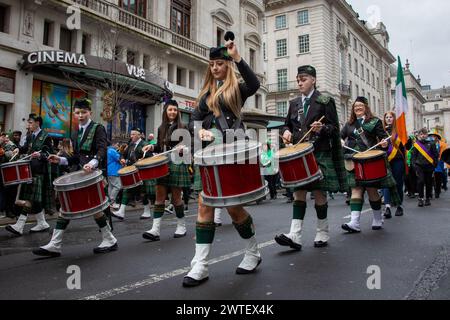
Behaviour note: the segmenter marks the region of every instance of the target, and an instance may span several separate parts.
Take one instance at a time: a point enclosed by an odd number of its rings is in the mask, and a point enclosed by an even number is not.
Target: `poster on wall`
[[[33,80],[32,95],[32,100],[31,113],[38,114],[40,114],[41,98],[41,81],[37,80]]]
[[[110,133],[112,141],[120,141],[125,142],[129,141],[131,129],[134,127],[138,127],[145,131],[146,117],[145,110],[145,106],[140,103],[129,101],[123,101],[120,106],[116,114],[113,119],[108,125],[108,132]]]

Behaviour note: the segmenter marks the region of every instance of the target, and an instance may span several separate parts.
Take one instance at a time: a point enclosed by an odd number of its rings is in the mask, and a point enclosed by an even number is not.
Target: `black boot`
[[[423,207],[424,205],[424,200],[421,198],[419,198],[418,201],[418,205],[419,207]]]
[[[402,207],[400,206],[398,206],[395,213],[395,216],[403,216],[404,212]]]
[[[424,205],[426,206],[430,206],[431,204],[430,198],[426,198]]]
[[[387,219],[391,219],[392,217],[391,211],[389,207],[386,207],[386,209],[384,213],[384,217]]]

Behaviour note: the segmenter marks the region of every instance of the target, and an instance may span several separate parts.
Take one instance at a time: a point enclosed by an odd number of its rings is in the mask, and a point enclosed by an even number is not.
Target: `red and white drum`
[[[379,150],[371,150],[369,151],[355,154],[352,159],[353,159],[355,166],[355,181],[361,185],[368,185],[379,182],[386,178],[388,171],[386,155],[385,151]]]
[[[156,156],[148,158],[143,159],[136,162],[135,165],[139,171],[140,178],[144,181],[149,180],[161,178],[169,174],[169,158],[163,155],[161,156]]]
[[[122,187],[123,190],[134,188],[138,186],[142,185],[142,181],[140,177],[138,169],[134,166],[128,166],[119,170],[118,173],[119,176],[121,181]]]
[[[313,144],[306,142],[287,147],[279,150],[277,154],[279,158],[279,162],[281,183],[283,187],[292,188],[307,185],[317,180],[322,179],[323,175],[319,168],[313,153],[314,149]]]
[[[18,185],[24,183],[32,183],[32,175],[31,171],[30,160],[19,160],[13,162],[1,164],[0,167],[1,173],[4,186]]]
[[[108,207],[108,198],[105,194],[102,171],[98,170],[88,173],[81,170],[64,175],[56,179],[53,183],[58,194],[58,197],[61,205],[60,214],[67,219],[77,219],[91,216],[104,210]]]
[[[194,157],[195,163],[199,165],[203,188],[201,195],[205,205],[213,207],[226,207],[242,205],[264,198],[268,193],[267,183],[261,175],[260,170],[259,152],[261,145],[255,141],[238,141],[231,144],[224,144],[212,145],[195,153]]]

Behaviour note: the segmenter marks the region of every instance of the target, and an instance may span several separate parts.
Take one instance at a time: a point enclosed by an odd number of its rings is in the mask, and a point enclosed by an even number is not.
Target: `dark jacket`
[[[406,159],[405,154],[406,156],[406,150],[403,144],[403,143],[400,142],[399,149],[396,154],[395,157],[389,162],[393,162],[399,160],[405,161],[404,160]],[[392,129],[388,127],[386,131],[390,136],[392,133]],[[388,150],[392,143],[392,139],[389,139],[389,145]]]
[[[95,159],[99,162],[98,169],[106,169],[107,151],[107,136],[105,128],[103,125],[99,124],[95,132],[91,146],[89,151],[80,150],[78,144],[78,132],[76,129],[71,138],[75,153],[74,156],[68,159],[69,166],[78,165],[82,167],[93,159]],[[92,121],[87,128],[80,143],[81,146],[87,138],[94,125],[94,121]]]
[[[287,129],[292,133],[294,145],[310,130],[312,123],[319,120],[322,116],[326,117],[321,121],[324,125],[322,129],[318,134],[311,132],[305,140],[314,143],[314,151],[327,151],[331,150],[331,139],[334,134],[339,134],[339,122],[337,116],[335,104],[334,100],[330,97],[323,95],[316,89],[311,97],[310,104],[307,114],[302,114],[303,110],[302,100],[301,96],[291,101],[290,102],[288,113],[285,121],[285,125],[282,130],[282,136]]]
[[[436,146],[434,142],[429,140],[423,140],[419,142],[431,153],[432,160],[433,158],[434,163],[432,164],[418,151],[416,147],[413,148],[411,152],[411,162],[412,166],[418,166],[425,170],[429,171],[433,171],[437,164],[439,155],[437,151]]]
[[[53,147],[52,140],[48,134],[48,133],[43,130],[41,130],[35,139],[34,144],[32,141],[32,134],[27,134],[26,139],[24,146],[19,148],[20,154],[26,154],[30,155],[34,152],[43,150],[40,157],[35,159],[31,159],[31,170],[33,175],[38,174],[48,174],[48,162],[47,160],[48,154],[53,154]]]
[[[348,121],[341,130],[341,138],[346,142],[345,144],[346,146],[359,151],[364,151],[375,145],[384,139],[388,137],[388,135],[385,131],[381,120],[377,118],[372,118],[371,120],[361,126],[363,133],[367,143],[365,143],[363,138],[355,130],[357,126],[355,120],[355,123],[351,124]],[[345,158],[349,158],[349,155],[355,154],[350,150],[344,149]],[[377,148],[382,150],[387,151],[387,148],[382,148]]]
[[[159,153],[171,150],[178,144],[182,141],[182,140],[181,136],[178,141],[172,141],[171,139],[172,135],[175,130],[180,129],[186,128],[186,127],[182,122],[180,127],[178,127],[177,123],[172,123],[174,124],[166,124],[168,128],[168,130],[166,130],[166,136],[164,137],[162,133],[162,131],[164,124],[160,124],[162,125],[158,128],[157,137],[157,143],[154,147],[154,148],[153,152],[158,153]]]
[[[135,147],[133,143],[129,143],[125,153],[122,157],[123,159],[127,160],[127,165],[132,165],[137,161],[143,157],[144,153],[142,149],[146,144],[145,140],[141,139],[141,140],[137,146]]]
[[[194,125],[195,121],[202,121],[202,128],[208,130],[214,126],[223,133],[223,137],[225,138],[226,128],[221,128],[219,121],[217,120],[212,111],[210,111],[206,102],[209,95],[209,93],[201,98],[198,106],[194,111],[189,124],[189,129],[193,135],[195,130]],[[239,83],[239,88],[242,102],[241,109],[248,97],[254,95],[260,86],[260,82],[255,74],[245,61],[243,59],[238,63],[236,63],[238,69],[245,83]],[[236,128],[244,129],[243,121],[236,122],[237,118],[229,108],[221,102],[219,102],[220,108],[229,128],[238,129]],[[201,128],[197,128],[198,131]]]

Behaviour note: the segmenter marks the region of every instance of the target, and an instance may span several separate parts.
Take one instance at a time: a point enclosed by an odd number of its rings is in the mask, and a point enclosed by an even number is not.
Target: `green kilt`
[[[314,155],[317,163],[322,173],[323,177],[321,180],[318,180],[306,185],[294,188],[294,191],[305,190],[310,191],[317,190],[333,192],[338,192],[340,188],[338,177],[335,167],[331,152],[315,152]]]
[[[27,200],[31,202],[36,202],[42,204],[43,202],[44,191],[43,187],[44,181],[44,176],[42,175],[37,175],[32,177],[32,183],[28,184],[22,184],[20,197],[18,198],[21,200]]]
[[[169,175],[156,180],[156,185],[160,185],[169,187],[173,187],[186,188],[191,186],[191,179],[189,173],[187,164],[175,164],[171,162],[169,164]]]
[[[156,179],[151,179],[153,180],[145,180],[144,183],[143,187],[144,191],[147,195],[155,195],[156,193]]]
[[[386,178],[383,179],[378,182],[369,184],[363,184],[356,182],[354,170],[350,172],[347,170],[347,181],[350,188],[361,187],[368,188],[385,189],[389,189],[390,194],[391,198],[391,205],[396,206],[401,205],[401,201],[397,191],[396,183],[392,175],[392,174],[390,169],[388,165],[388,170]]]
[[[194,182],[193,187],[194,191],[198,191],[198,192],[202,191],[202,183],[200,171],[200,167],[197,165],[195,165],[194,168]]]

